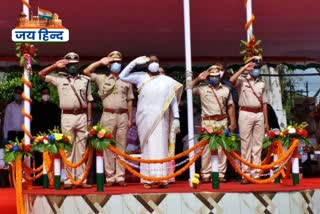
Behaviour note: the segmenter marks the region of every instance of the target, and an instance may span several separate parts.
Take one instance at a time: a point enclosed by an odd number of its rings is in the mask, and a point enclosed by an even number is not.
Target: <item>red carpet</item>
[[[6,214],[15,214],[16,212],[15,195],[15,189],[13,188],[0,188],[0,212]]]
[[[70,190],[59,190],[59,191],[51,189],[42,189],[42,187],[33,187],[33,190],[25,190],[24,192],[25,194],[48,195],[75,195],[98,194],[115,194],[152,193],[175,193],[198,192],[283,192],[296,191],[310,189],[320,189],[320,178],[314,178],[310,179],[302,179],[299,185],[293,186],[291,180],[287,180],[281,184],[254,184],[242,185],[237,182],[231,182],[220,184],[220,190],[214,190],[211,188],[211,184],[200,184],[197,189],[190,188],[187,182],[183,182],[181,181],[174,184],[170,184],[167,189],[159,189],[155,187],[151,189],[144,189],[142,184],[134,183],[129,183],[127,187],[105,187],[103,192],[96,192],[96,187],[89,189],[84,189],[78,188]]]

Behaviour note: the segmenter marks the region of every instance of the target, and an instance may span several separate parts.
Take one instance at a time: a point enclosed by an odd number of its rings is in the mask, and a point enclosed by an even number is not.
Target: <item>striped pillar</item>
[[[45,162],[43,160],[43,188],[46,189],[49,187],[49,181],[47,171],[45,166]]]
[[[54,160],[54,185],[56,190],[60,190],[61,186],[61,159],[59,155],[55,155]]]
[[[216,151],[212,151],[211,154],[211,163],[212,171],[211,175],[212,183],[212,188],[215,189],[219,189],[219,172],[218,168],[219,164],[218,159],[218,152]]]
[[[292,173],[293,185],[299,184],[299,160],[298,151],[298,147],[296,147],[294,151],[291,159],[292,165]]]
[[[97,149],[96,154],[96,178],[97,188],[97,192],[103,192],[104,190],[104,175],[103,158],[103,151],[98,151]]]

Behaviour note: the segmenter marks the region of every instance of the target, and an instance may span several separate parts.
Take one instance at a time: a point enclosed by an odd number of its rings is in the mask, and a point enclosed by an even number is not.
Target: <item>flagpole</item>
[[[24,132],[24,141],[26,145],[31,144],[31,137],[32,139],[31,130],[31,118],[32,118],[30,113],[31,111],[31,102],[30,93],[31,89],[30,84],[30,73],[32,64],[31,57],[29,54],[24,54],[25,62],[22,80],[24,84],[24,90],[22,98],[23,98],[24,102],[24,107],[22,111],[22,113],[24,117],[24,124],[22,125],[22,129]],[[24,0],[22,1],[23,5],[23,11],[26,15],[26,19],[30,20],[30,7],[29,0]],[[25,156],[27,157],[24,157],[24,162],[27,166],[31,167],[31,161],[30,157]],[[33,184],[31,182],[31,184],[27,183],[27,188]]]
[[[193,110],[192,85],[192,72],[191,51],[191,45],[190,24],[190,1],[188,0],[183,0],[184,18],[184,31],[185,47],[185,51],[186,73],[186,83],[187,99],[188,121],[188,142],[189,148],[193,147],[194,145],[194,131]],[[192,185],[191,181],[194,176],[195,172],[195,164],[192,164],[189,169],[189,178],[190,186],[193,186]],[[189,153],[189,157],[190,161],[193,156],[194,156],[194,152],[190,152],[192,153]]]
[[[28,84],[26,83],[30,82],[30,78],[31,64],[31,59],[30,55],[26,54],[24,54],[25,60],[24,70],[23,74],[24,90],[24,97],[23,95],[24,103],[24,110],[23,108],[24,122],[23,128],[24,134],[24,140],[25,144],[30,144],[31,142],[31,137],[32,137],[30,133],[31,127],[30,122],[31,124],[31,114],[30,116],[31,109],[30,88]],[[29,0],[24,0],[23,2],[22,0],[23,6],[23,11],[26,15],[26,19],[30,20],[30,9]]]
[[[247,0],[246,3],[246,20],[248,24],[251,20],[252,18],[254,21],[254,17],[252,13],[252,0]],[[247,41],[251,41],[250,40],[253,34],[253,28],[252,23],[251,23],[248,28],[247,31]]]

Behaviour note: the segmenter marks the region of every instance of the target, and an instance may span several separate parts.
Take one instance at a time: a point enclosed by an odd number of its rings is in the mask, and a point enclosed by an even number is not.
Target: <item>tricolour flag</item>
[[[47,10],[41,9],[43,8],[38,7],[38,15],[39,19],[42,19],[51,20],[53,15],[52,12],[51,12]]]

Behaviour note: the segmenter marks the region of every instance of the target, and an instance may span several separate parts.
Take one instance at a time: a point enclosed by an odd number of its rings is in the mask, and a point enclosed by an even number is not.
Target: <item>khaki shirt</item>
[[[200,82],[200,84],[193,88],[193,94],[196,95],[200,96],[202,113],[200,114],[203,116],[221,115],[221,110],[216,98],[212,90],[214,90],[215,93],[217,97],[222,108],[222,114],[226,114],[227,112],[227,108],[228,106],[233,104],[232,96],[230,92],[230,89],[224,86],[220,83],[219,87],[216,89],[207,84],[201,84]]]
[[[257,98],[254,94],[249,84],[246,79],[249,81],[256,94],[260,99],[263,103],[267,103],[267,99],[265,87],[265,82],[259,78],[255,79],[251,78],[248,74],[247,76],[240,76],[237,81],[236,86],[238,87],[239,95],[239,106],[252,107],[254,108],[261,107],[261,104]]]
[[[64,110],[71,110],[78,109],[82,108],[77,97],[72,89],[70,84],[74,84],[73,85],[77,92],[81,102],[83,108],[87,108],[87,102],[89,102],[93,100],[93,98],[91,92],[91,85],[90,78],[87,77],[83,75],[78,75],[74,77],[67,74],[63,72],[58,72],[60,73],[56,76],[52,75],[48,75],[44,78],[46,82],[51,84],[57,88],[59,97],[60,108]],[[69,83],[68,79],[69,78],[71,83]]]
[[[127,83],[118,78],[116,78],[112,75],[111,74],[109,75],[92,73],[91,76],[91,80],[96,82],[97,85],[99,90],[99,94],[102,100],[103,106],[104,108],[117,109],[128,109],[128,104],[126,103],[130,100],[134,99],[133,91],[131,83]]]

